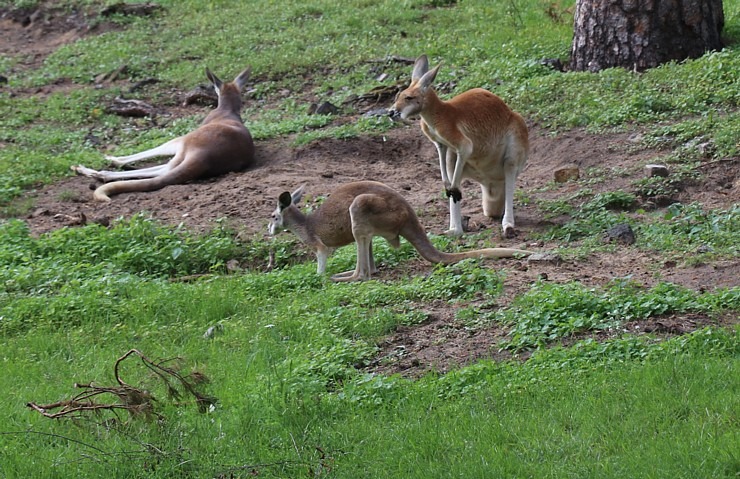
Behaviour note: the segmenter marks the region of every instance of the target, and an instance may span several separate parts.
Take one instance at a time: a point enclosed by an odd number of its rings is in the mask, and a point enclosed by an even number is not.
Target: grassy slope
[[[482,363],[442,376],[430,375],[416,382],[365,374],[355,368],[371,359],[376,339],[399,325],[423,321],[420,305],[431,300],[494,301],[502,278],[474,262],[435,270],[431,277],[390,284],[335,285],[315,276],[313,263],[293,265],[271,274],[248,273],[187,284],[167,283],[167,277],[225,271],[224,262],[234,255],[264,257],[265,244],[238,245],[228,231],[197,238],[163,229],[145,220],[135,220],[109,231],[93,226],[33,239],[14,221],[1,226],[0,357],[0,396],[6,406],[0,414],[0,477],[136,477],[204,477],[232,471],[236,477],[248,477],[254,469],[263,477],[735,477],[738,471],[738,333],[711,329],[667,342],[626,337],[604,344],[582,341],[572,348],[536,352],[528,363]],[[581,125],[597,128],[692,118],[655,131],[654,140],[682,142],[704,135],[716,144],[718,157],[737,155],[739,52],[734,48],[680,65],[669,65],[639,77],[617,69],[597,75],[555,74],[539,65],[540,57],[566,57],[570,35],[569,21],[553,24],[539,2],[464,2],[452,8],[432,9],[423,2],[310,2],[257,2],[259,15],[245,15],[243,2],[163,1],[169,11],[155,20],[126,20],[127,28],[64,47],[47,60],[43,68],[11,79],[13,88],[39,85],[69,77],[84,88],[42,99],[0,97],[0,106],[14,114],[0,118],[0,200],[7,201],[27,186],[65,174],[70,163],[100,161],[84,138],[89,129],[129,150],[188,130],[196,119],[187,119],[153,130],[122,129],[123,121],[99,111],[99,102],[121,92],[90,89],[92,77],[127,63],[133,80],[155,76],[164,82],[147,94],[166,98],[170,87],[186,89],[200,82],[199,73],[207,63],[225,77],[251,63],[259,80],[254,95],[257,102],[247,113],[259,138],[301,130],[311,120],[294,94],[281,101],[281,90],[308,90],[338,104],[349,94],[365,92],[376,85],[368,60],[423,52],[446,63],[439,80],[492,88],[530,117],[557,128]],[[193,408],[162,405],[166,422],[103,426],[100,418],[75,423],[50,421],[24,409],[26,401],[51,402],[72,395],[74,381],[112,384],[112,361],[133,346],[156,358],[184,356],[187,368],[201,369],[214,380],[208,391],[221,400],[215,411],[201,416]],[[514,323],[530,311],[511,347],[530,347],[542,343],[541,330],[562,335],[612,324],[616,313],[645,317],[667,311],[697,311],[711,316],[738,309],[738,289],[701,294],[672,288],[650,291],[624,289],[625,300],[615,305],[604,299],[619,295],[568,285],[560,289],[539,285],[509,311],[484,320]],[[652,240],[666,251],[708,243],[723,255],[737,254],[737,211],[707,215],[693,209],[654,229]],[[165,394],[151,377],[131,367],[125,378],[147,384],[165,404]],[[728,33],[738,38],[738,1],[725,2]],[[603,218],[600,212],[576,219],[570,229],[585,232]],[[405,261],[412,255],[408,247],[394,253],[380,247],[383,262]],[[332,264],[339,270],[351,267],[351,251],[345,251]],[[212,341],[201,338],[207,328],[218,323],[225,327]],[[388,65],[392,78],[406,79],[408,66]],[[573,325],[580,308],[604,312]],[[355,131],[386,129],[386,124],[363,123]],[[16,60],[9,57],[0,66],[11,69]],[[328,127],[324,134],[345,134]]]

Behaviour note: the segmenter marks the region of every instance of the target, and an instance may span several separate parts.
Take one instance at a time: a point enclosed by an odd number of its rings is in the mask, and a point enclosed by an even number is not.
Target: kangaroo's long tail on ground
[[[535,253],[531,251],[512,248],[490,248],[478,249],[464,252],[448,253],[443,252],[436,249],[426,235],[426,234],[406,238],[415,248],[424,259],[432,263],[452,264],[470,258],[509,258],[519,256],[528,256]]]
[[[96,189],[93,196],[98,201],[106,202],[110,201],[110,196],[128,192],[142,192],[158,190],[166,186],[176,184],[182,184],[202,177],[205,173],[205,169],[193,164],[187,165],[181,164],[160,176],[154,178],[138,179],[115,181],[103,184]]]

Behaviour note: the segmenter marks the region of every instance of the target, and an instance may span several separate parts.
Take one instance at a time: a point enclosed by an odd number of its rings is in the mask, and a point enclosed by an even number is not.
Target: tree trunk
[[[723,45],[720,36],[724,21],[722,0],[577,0],[574,24],[574,36],[571,51],[570,70],[594,72],[611,67],[622,67],[641,71],[674,60],[678,61],[701,56],[708,51],[721,49]]]

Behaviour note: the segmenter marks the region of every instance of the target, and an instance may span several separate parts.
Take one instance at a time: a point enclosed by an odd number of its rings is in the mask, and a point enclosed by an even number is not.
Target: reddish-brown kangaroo
[[[173,156],[166,164],[127,171],[98,171],[79,165],[71,167],[76,173],[106,182],[95,190],[94,198],[99,201],[110,201],[110,196],[126,192],[154,191],[169,185],[180,184],[203,178],[241,170],[251,165],[254,161],[254,144],[250,133],[241,119],[240,112],[242,106],[241,91],[249,78],[251,69],[247,68],[235,78],[233,82],[223,82],[206,68],[206,74],[216,90],[218,97],[218,107],[210,112],[199,127],[190,133],[172,140],[152,149],[136,154],[121,157],[105,156],[113,165],[120,166],[146,159],[163,156]]]
[[[527,127],[522,117],[511,109],[497,96],[486,90],[478,88],[466,91],[447,101],[442,101],[431,87],[441,65],[429,70],[428,58],[424,54],[415,61],[410,86],[399,93],[390,111],[404,119],[421,116],[421,130],[435,145],[438,152],[440,169],[450,208],[450,234],[463,234],[461,207],[462,194],[460,188],[463,178],[469,178],[481,184],[483,213],[488,217],[503,216],[502,229],[504,237],[512,237],[515,233],[513,202],[515,183],[527,160],[529,148]]]
[[[317,210],[307,216],[296,206],[303,194],[303,185],[292,193],[284,192],[279,196],[278,205],[272,214],[268,229],[272,236],[285,227],[299,237],[302,242],[316,251],[319,275],[325,272],[327,260],[334,248],[357,242],[357,260],[355,270],[337,274],[330,278],[334,281],[366,281],[376,270],[372,252],[372,239],[376,236],[384,237],[394,249],[400,246],[400,236],[408,240],[424,259],[433,263],[455,263],[467,258],[505,258],[531,255],[530,251],[506,248],[488,248],[456,253],[441,252],[433,246],[412,207],[400,194],[382,183],[371,181],[359,181],[345,184],[335,189]]]

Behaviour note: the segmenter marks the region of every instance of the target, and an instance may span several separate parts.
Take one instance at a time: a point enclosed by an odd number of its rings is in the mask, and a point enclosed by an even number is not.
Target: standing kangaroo
[[[356,281],[367,280],[376,270],[372,252],[372,240],[375,235],[386,239],[392,247],[399,248],[401,236],[409,241],[424,259],[433,263],[455,263],[467,258],[502,258],[533,254],[528,251],[504,248],[489,248],[457,253],[444,253],[436,249],[429,240],[423,227],[409,203],[398,193],[382,183],[371,181],[359,181],[345,184],[335,189],[316,211],[306,215],[296,206],[303,194],[303,185],[292,193],[284,192],[279,196],[277,208],[272,214],[268,232],[273,236],[283,227],[296,234],[306,245],[316,250],[319,275],[325,272],[327,259],[333,249],[357,242],[357,260],[355,270],[337,274],[330,278],[334,281]]]
[[[213,85],[218,95],[218,107],[210,112],[199,127],[190,133],[172,140],[152,149],[136,154],[121,157],[105,156],[117,167],[141,160],[162,156],[173,156],[166,164],[128,171],[97,171],[80,165],[72,166],[72,170],[79,174],[107,182],[95,189],[94,198],[99,201],[110,201],[110,196],[126,192],[153,191],[169,185],[180,184],[203,178],[241,170],[252,164],[254,160],[254,145],[250,132],[244,125],[240,115],[242,105],[241,92],[250,75],[251,69],[247,68],[231,82],[224,83],[206,68],[206,75]]]
[[[478,88],[466,91],[447,101],[440,100],[432,86],[440,65],[430,71],[426,55],[422,55],[415,62],[410,86],[399,93],[390,110],[393,115],[399,115],[404,119],[420,115],[422,132],[435,144],[438,152],[441,174],[450,206],[450,232],[458,235],[463,233],[461,207],[462,194],[460,188],[463,178],[470,178],[480,183],[482,192],[482,205],[484,214],[490,217],[503,215],[502,228],[504,237],[513,237],[515,233],[513,202],[515,181],[527,161],[529,147],[527,127],[522,117],[511,109],[497,96],[486,90]]]

